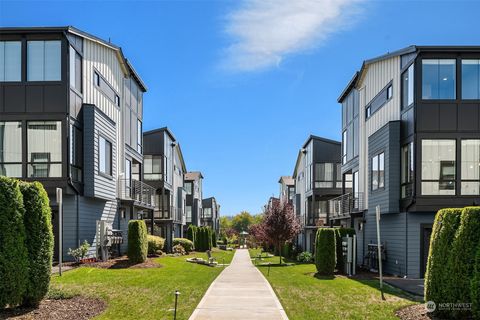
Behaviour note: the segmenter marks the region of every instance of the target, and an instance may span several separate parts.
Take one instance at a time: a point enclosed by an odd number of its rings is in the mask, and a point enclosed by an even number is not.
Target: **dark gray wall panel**
[[[26,111],[34,113],[41,112],[43,111],[43,100],[44,102],[43,93],[43,87],[41,86],[27,86],[26,89]]]
[[[457,129],[457,105],[455,104],[440,104],[439,107],[439,131],[453,131]]]
[[[25,86],[13,85],[11,86],[4,86],[4,111],[8,113],[12,113],[25,112]]]
[[[68,108],[67,107],[67,97],[66,90],[65,86],[61,85],[44,85],[44,112],[67,112]]]
[[[479,125],[480,124],[479,117],[479,104],[460,104],[458,107],[458,116],[457,120],[458,130],[463,131],[476,131],[480,130]]]
[[[424,104],[417,106],[417,131],[439,131],[439,104]]]

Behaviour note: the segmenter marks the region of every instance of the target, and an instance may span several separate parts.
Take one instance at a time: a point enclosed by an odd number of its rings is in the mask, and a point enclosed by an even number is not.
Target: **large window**
[[[462,99],[480,99],[480,60],[464,59],[462,62]]]
[[[71,177],[73,181],[81,182],[82,180],[83,153],[83,142],[82,131],[77,127],[71,124],[70,129],[70,167]]]
[[[384,187],[385,185],[385,181],[384,160],[384,154],[382,151],[382,153],[375,155],[372,159],[371,181],[371,188],[372,190],[376,190]]]
[[[52,41],[27,41],[27,81],[61,81],[61,41],[57,40]]]
[[[186,190],[186,193],[189,195],[193,194],[193,182],[185,182],[184,186]]]
[[[316,163],[315,166],[315,188],[333,188],[334,178],[334,164],[332,163]]]
[[[203,217],[206,218],[212,218],[212,208],[203,208]]]
[[[70,75],[70,85],[71,87],[76,89],[77,91],[81,93],[82,91],[82,59],[79,53],[71,46],[70,47],[69,53]]]
[[[141,121],[137,119],[137,151],[140,153],[142,153],[142,123]]]
[[[336,188],[342,188],[342,180],[341,165],[342,164],[338,163],[336,165]]]
[[[413,142],[402,147],[401,152],[401,197],[406,198],[412,196],[414,175],[414,167],[413,146]]]
[[[186,206],[186,222],[190,222],[191,224],[192,220],[192,206]]]
[[[22,129],[21,122],[0,122],[0,175],[12,177],[22,177]]]
[[[455,195],[455,190],[456,140],[422,140],[422,156],[421,189],[422,195]]]
[[[414,65],[412,64],[402,75],[402,109],[406,109],[408,107],[412,104],[413,104],[414,98]]]
[[[342,134],[342,163],[345,164],[347,159],[347,130],[344,130]]]
[[[471,140],[461,140],[461,193],[463,195],[480,195],[480,140],[476,139]]]
[[[112,174],[112,146],[111,142],[105,139],[104,137],[100,136],[99,139],[99,172],[111,176]]]
[[[306,176],[305,183],[305,190],[308,191],[312,189],[313,173],[313,141],[312,141],[307,145],[306,149],[305,158],[305,172]]]
[[[27,145],[28,177],[62,177],[62,138],[61,121],[31,121],[27,123]]]
[[[0,41],[0,82],[21,81],[21,41]]]
[[[452,100],[456,98],[456,59],[424,59],[422,62],[422,98],[426,100],[435,99]]]
[[[144,180],[161,180],[162,178],[162,157],[160,156],[145,155],[143,164],[144,166]]]

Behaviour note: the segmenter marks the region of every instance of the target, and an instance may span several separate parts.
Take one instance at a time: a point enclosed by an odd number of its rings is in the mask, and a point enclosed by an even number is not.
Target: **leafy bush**
[[[194,243],[194,247],[195,247],[197,231],[198,228],[194,225],[189,225],[189,227],[187,229],[187,239],[188,239]]]
[[[448,287],[449,279],[451,275],[446,269],[449,257],[450,256],[455,235],[460,224],[460,217],[463,209],[443,209],[438,211],[436,215],[430,241],[430,246],[426,271],[425,278],[425,301],[433,301],[437,303],[449,302],[449,297],[446,291]]]
[[[472,302],[471,291],[471,281],[473,277],[473,269],[476,255],[480,241],[480,207],[467,207],[463,209],[460,220],[460,225],[454,239],[451,252],[449,255],[448,269],[449,279],[447,292],[448,302],[457,303]],[[449,316],[457,318],[465,315],[465,312],[453,311]]]
[[[184,238],[174,238],[173,240],[173,244],[174,246],[179,245],[181,245],[187,253],[193,251],[194,246],[192,241],[188,239]]]
[[[72,256],[76,262],[80,262],[83,258],[84,259],[87,254],[90,247],[90,245],[87,240],[84,240],[83,244],[78,247],[79,248],[73,249],[69,248],[68,251],[68,255]]]
[[[480,319],[480,244],[477,249],[474,266],[474,273],[471,284],[472,309],[472,311],[474,319]]]
[[[42,184],[38,182],[28,183],[24,182],[20,184],[20,190],[23,196],[23,202],[25,210],[24,221],[25,233],[26,237],[25,242],[29,258],[29,266],[27,290],[24,297],[24,305],[36,306],[48,292],[50,280],[54,241],[53,236],[53,230],[51,220],[51,210],[49,204],[49,198]]]
[[[0,309],[8,305],[15,306],[21,303],[27,290],[28,270],[28,252],[25,243],[24,212],[23,197],[17,180],[0,176],[0,276]]]
[[[216,232],[212,230],[211,240],[212,244],[212,247],[217,247],[217,243]]]
[[[324,275],[333,275],[335,268],[336,263],[336,259],[335,230],[331,228],[318,228],[316,235],[315,260],[316,267],[319,274]]]
[[[335,229],[336,241],[336,256],[337,260],[336,264],[336,268],[339,272],[343,272],[344,268],[344,260],[343,255],[342,238],[345,237],[350,236],[351,238],[355,234],[355,230],[352,228],[337,228]]]
[[[145,222],[142,220],[130,220],[128,226],[128,245],[127,254],[130,261],[134,263],[141,263],[146,260],[148,251],[147,230]]]
[[[148,249],[148,254],[155,254],[159,251],[163,250],[165,242],[165,239],[159,236],[147,235]]]
[[[306,251],[299,253],[296,258],[297,261],[300,262],[311,262],[313,258],[313,256],[310,252]]]
[[[172,249],[174,254],[185,255],[186,253],[185,248],[180,244],[176,244],[178,245],[174,245]]]

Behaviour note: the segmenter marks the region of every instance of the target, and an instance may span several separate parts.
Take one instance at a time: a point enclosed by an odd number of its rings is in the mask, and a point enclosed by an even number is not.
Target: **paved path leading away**
[[[288,318],[273,290],[263,275],[251,262],[248,250],[244,249],[238,249],[235,254],[231,264],[222,272],[210,286],[203,298],[189,319],[192,320],[216,319],[243,320],[247,319],[264,320],[287,320]]]

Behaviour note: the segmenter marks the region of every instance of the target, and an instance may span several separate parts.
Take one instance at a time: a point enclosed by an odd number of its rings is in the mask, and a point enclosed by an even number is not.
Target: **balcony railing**
[[[349,217],[351,213],[360,212],[365,209],[364,204],[364,194],[359,192],[354,194],[352,193],[345,194],[336,198],[329,200],[330,219],[334,219],[345,218]]]
[[[171,207],[156,208],[154,211],[154,219],[167,220],[172,220],[179,223],[183,223],[183,209],[172,206],[169,206]]]
[[[151,208],[153,209],[155,206],[155,188],[152,187],[144,182],[132,179],[119,179],[119,191],[121,199],[126,200],[134,201],[134,204],[144,207]]]
[[[322,226],[326,224],[327,216],[326,214],[315,215],[311,214],[307,214],[307,226]]]

